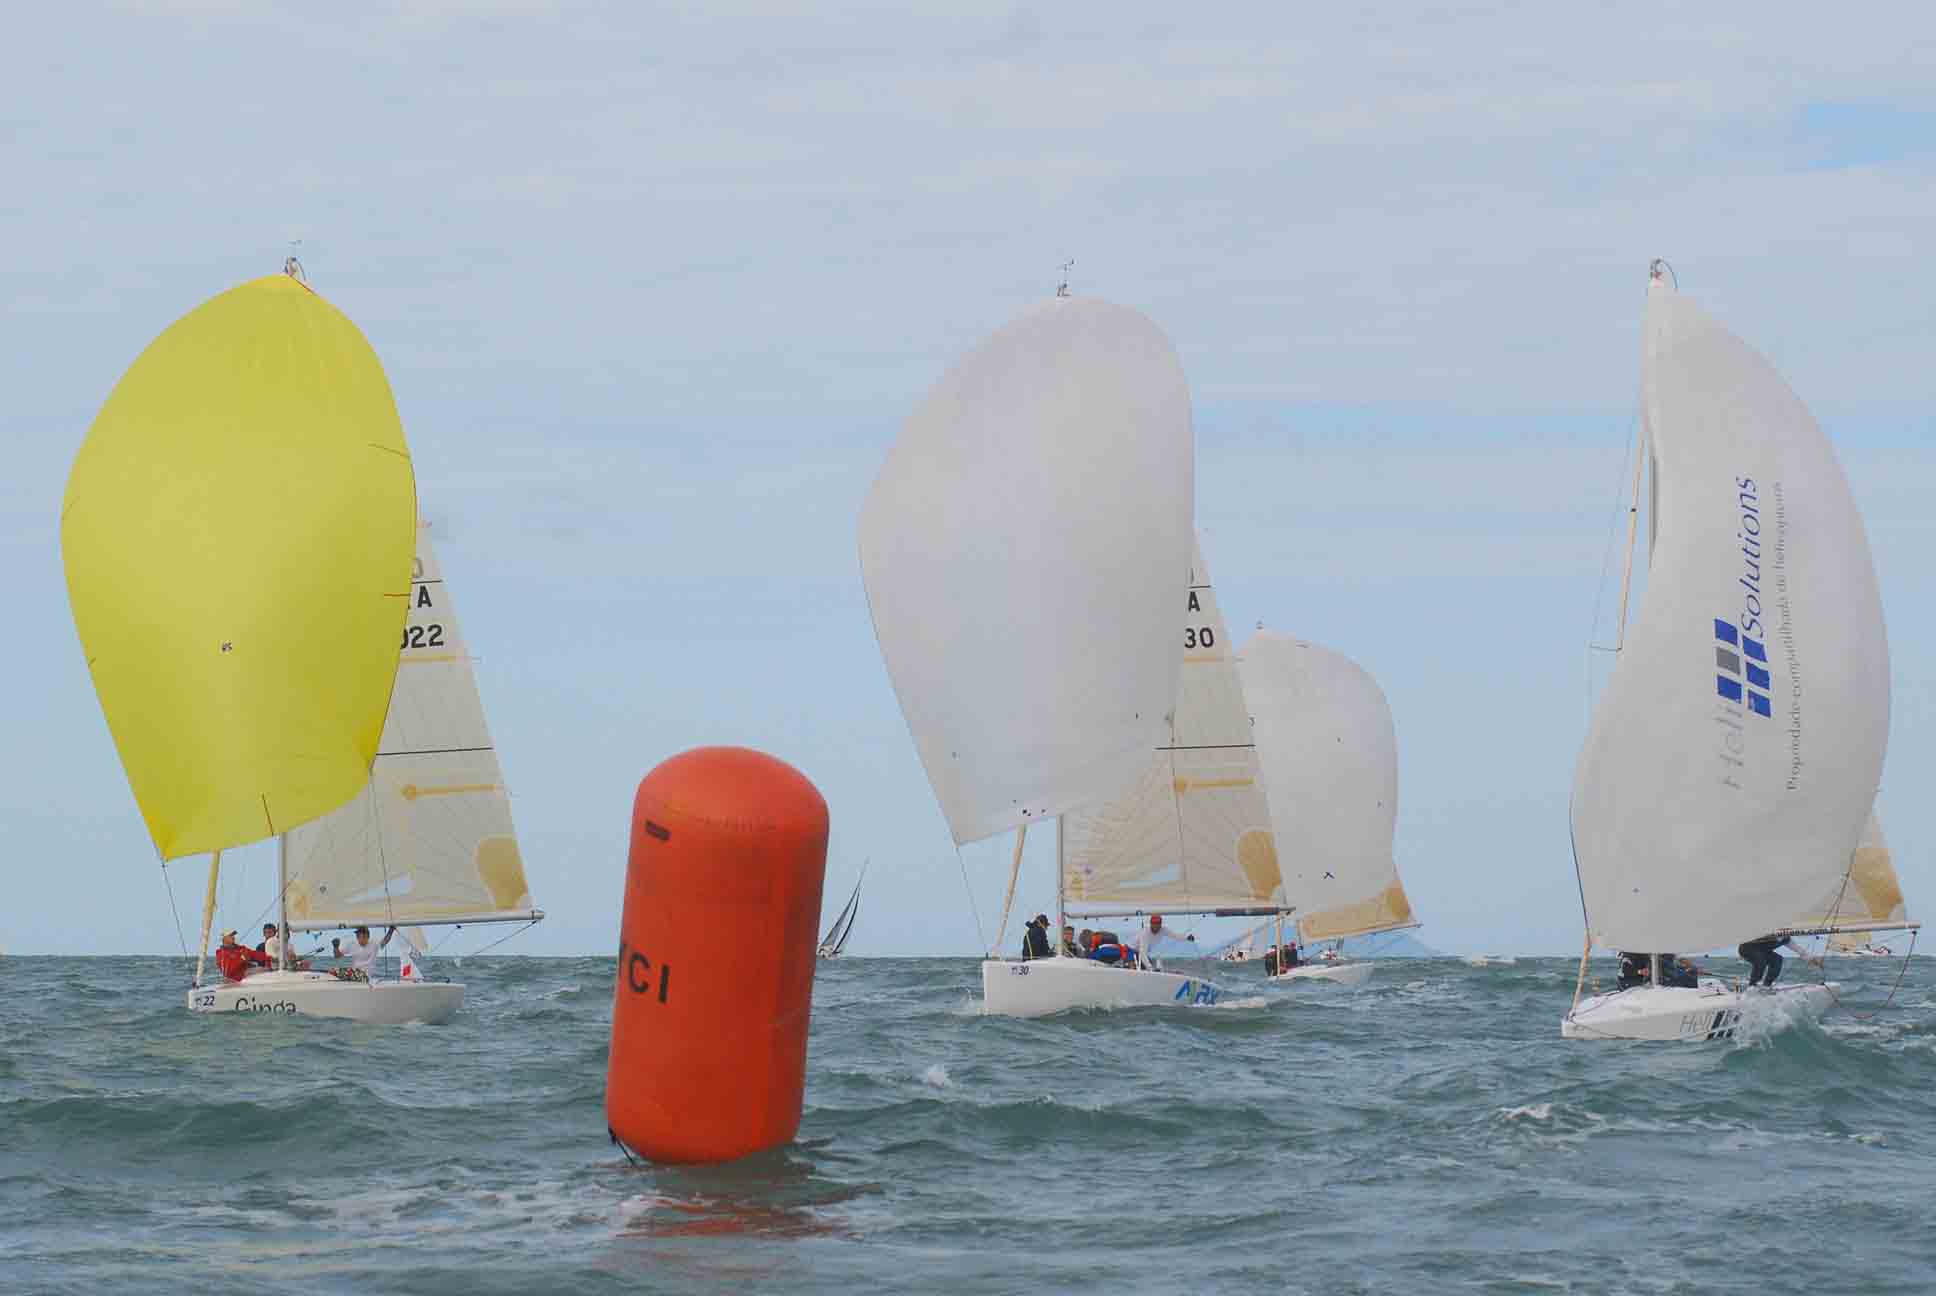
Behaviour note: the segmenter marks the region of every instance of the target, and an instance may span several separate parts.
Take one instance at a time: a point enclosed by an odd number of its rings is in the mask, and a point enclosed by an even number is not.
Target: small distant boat
[[[1515,956],[1494,954],[1467,955],[1461,960],[1469,966],[1479,968],[1499,966],[1515,966],[1518,960]]]
[[[1838,985],[1785,983],[1768,992],[1708,979],[1665,985],[1663,951],[1713,951],[1779,932],[1806,934],[1796,915],[1826,915],[1822,899],[1860,889],[1861,840],[1883,766],[1889,722],[1889,657],[1879,589],[1859,512],[1829,439],[1767,361],[1678,292],[1664,261],[1652,264],[1643,332],[1642,403],[1614,671],[1599,700],[1576,770],[1571,807],[1572,841],[1588,926],[1578,987],[1560,1030],[1569,1039],[1700,1040],[1733,1039],[1745,1013],[1776,1020],[1820,1017],[1836,1001]],[[1594,948],[1651,953],[1647,983],[1582,998],[1587,957]],[[1644,469],[1652,466],[1648,580],[1644,603],[1629,632],[1626,613]]]
[[[1325,946],[1314,958],[1278,971],[1278,956],[1268,956],[1267,973],[1273,981],[1362,985],[1371,978],[1376,963],[1343,956],[1344,939],[1419,927],[1399,878],[1393,850],[1397,803],[1397,753],[1395,728],[1389,704],[1374,679],[1353,661],[1318,644],[1259,629],[1240,653],[1244,700],[1249,704],[1273,824],[1296,824],[1298,850],[1285,861],[1281,897],[1296,914],[1295,933],[1302,946]],[[1271,937],[1271,950],[1284,949],[1281,929]]]
[[[853,927],[866,868],[865,862],[860,876],[857,880],[849,899],[819,943],[817,954],[818,958],[829,959],[838,957],[843,953]]]

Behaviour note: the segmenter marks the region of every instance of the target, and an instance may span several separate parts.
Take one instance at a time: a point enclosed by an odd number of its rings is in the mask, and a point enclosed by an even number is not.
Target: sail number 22
[[[433,623],[429,625],[411,625],[404,628],[401,650],[416,648],[444,646],[444,631],[442,625]]]

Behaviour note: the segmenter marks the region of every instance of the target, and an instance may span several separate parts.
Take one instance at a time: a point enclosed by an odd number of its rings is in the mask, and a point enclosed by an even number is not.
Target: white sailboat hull
[[[1643,986],[1584,999],[1563,1019],[1561,1033],[1566,1039],[1616,1039],[1662,1041],[1732,1040],[1743,1025],[1776,1028],[1796,1021],[1819,1019],[1837,1000],[1840,984],[1780,986],[1773,990],[1753,989],[1732,990],[1716,982],[1704,982],[1697,988]]]
[[[464,985],[446,982],[345,982],[325,973],[270,970],[252,974],[239,983],[223,983],[191,989],[186,999],[190,1012],[222,1014],[282,1014],[338,1018],[377,1024],[442,1023],[454,1016],[463,1005]]]
[[[1086,959],[1057,957],[1024,962],[989,960],[982,963],[984,1014],[1033,1018],[1078,1008],[1099,1009],[1208,1005],[1216,1003],[1224,991],[1218,985],[1202,978],[1175,973],[1125,969]]]
[[[1372,976],[1374,964],[1368,962],[1349,963],[1324,963],[1302,964],[1270,977],[1271,982],[1317,981],[1356,987],[1365,984]]]

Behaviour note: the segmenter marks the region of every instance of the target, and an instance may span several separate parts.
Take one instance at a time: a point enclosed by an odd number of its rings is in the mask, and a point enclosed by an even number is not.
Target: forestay
[[[1259,782],[1257,754],[1227,631],[1199,544],[1182,595],[1181,661],[1170,725],[1132,784],[1108,802],[1064,814],[1061,828],[1064,904],[1078,912],[1094,908],[1210,908],[1275,902],[1282,884],[1264,789]]]
[[[1389,706],[1376,681],[1353,661],[1322,646],[1277,633],[1260,630],[1240,652],[1242,685],[1251,710],[1272,820],[1282,844],[1285,899],[1297,909],[1299,937],[1307,941],[1334,939],[1416,925],[1393,858],[1398,772],[1395,728]]]
[[[296,279],[279,275],[247,282],[206,302],[162,332],[121,378],[94,421],[71,469],[62,510],[61,541],[71,607],[95,687],[146,826],[164,860],[264,839],[333,810],[355,795],[375,753],[396,667],[395,643],[404,620],[416,500],[408,449],[382,365],[352,321]]]
[[[1026,313],[988,338],[945,375],[910,416],[864,503],[859,524],[860,559],[877,639],[924,767],[957,843],[972,841],[1117,794],[1142,769],[1164,726],[1177,681],[1174,595],[1188,571],[1193,510],[1193,436],[1185,377],[1170,342],[1136,311],[1092,299],[1059,298]]]
[[[501,771],[489,734],[470,656],[426,528],[420,528],[408,623],[403,631],[397,681],[382,742],[363,791],[342,809],[290,835],[288,912],[293,926],[311,928],[402,923],[429,923],[534,916]]]
[[[1643,359],[1643,416],[1655,470],[1653,546],[1644,601],[1599,704],[1577,768],[1571,805],[1574,846],[1592,941],[1609,948],[1690,951],[1725,947],[1786,926],[1839,887],[1876,792],[1887,739],[1889,660],[1877,585],[1863,526],[1832,448],[1803,405],[1763,358],[1658,278],[1649,293]]]

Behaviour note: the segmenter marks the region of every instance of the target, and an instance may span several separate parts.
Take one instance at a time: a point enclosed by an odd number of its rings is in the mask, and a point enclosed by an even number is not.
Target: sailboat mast
[[[1063,866],[1064,846],[1063,818],[1057,815],[1056,859],[1055,867],[1056,875],[1056,951],[1058,955],[1062,952],[1061,945],[1061,934],[1066,922],[1065,908],[1066,908]]]
[[[290,965],[288,914],[287,910],[288,870],[287,865],[288,833],[281,833],[278,837],[278,970],[287,970]]]
[[[201,925],[194,985],[200,986],[204,972],[217,896],[221,850],[216,850],[211,855],[207,887]]]

